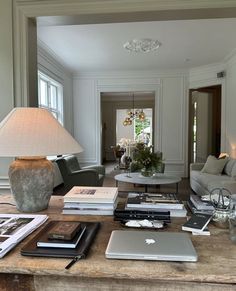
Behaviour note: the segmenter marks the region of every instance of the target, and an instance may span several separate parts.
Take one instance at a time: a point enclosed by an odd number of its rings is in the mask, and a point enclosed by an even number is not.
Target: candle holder
[[[214,224],[215,225],[220,228],[227,228],[229,227],[229,223],[230,207],[231,193],[228,189],[224,188],[214,188],[210,193],[210,199],[212,202],[215,208],[215,210],[213,214],[212,220]]]

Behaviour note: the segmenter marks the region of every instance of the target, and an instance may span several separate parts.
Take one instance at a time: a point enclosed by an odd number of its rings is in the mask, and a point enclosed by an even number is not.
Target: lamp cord
[[[5,202],[0,202],[0,204],[4,205],[8,205],[15,206],[17,205],[11,203]]]

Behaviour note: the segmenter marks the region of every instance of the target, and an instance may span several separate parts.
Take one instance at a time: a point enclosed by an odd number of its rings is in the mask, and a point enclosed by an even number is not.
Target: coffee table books
[[[159,211],[157,212],[165,211],[169,211],[171,217],[186,217],[187,213],[187,211],[183,203],[178,200],[175,194],[160,194],[152,193],[154,194],[146,193],[141,194],[139,193],[129,193],[128,196],[126,203],[125,209],[128,210],[140,210]]]
[[[117,202],[118,188],[114,187],[82,187],[74,186],[64,197],[64,201],[63,214],[70,214],[93,215],[113,215],[114,210]]]
[[[212,203],[210,202],[212,201],[203,201],[199,196],[191,194],[190,196],[190,200],[194,206],[197,210],[203,210],[214,211],[215,209]]]
[[[192,202],[193,201],[189,200],[186,202],[188,207],[193,214],[205,213],[206,214],[213,214],[214,210],[198,210]]]
[[[128,196],[126,204],[126,208],[148,208],[152,209],[156,208],[171,209],[183,209],[184,205],[177,198],[175,194],[159,194],[153,193],[155,194],[147,193],[141,193],[143,194],[137,193],[129,193]]]

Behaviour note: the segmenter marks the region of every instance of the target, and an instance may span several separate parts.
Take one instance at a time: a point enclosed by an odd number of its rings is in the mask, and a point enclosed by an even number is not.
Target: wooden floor
[[[107,163],[105,164],[106,170],[106,174],[103,185],[105,187],[114,187],[116,186],[116,182],[114,178],[114,176],[123,172],[117,168],[117,164],[111,163]],[[188,198],[192,190],[190,189],[189,180],[188,178],[182,178],[181,182],[179,184],[179,193],[178,195],[181,200],[188,200]],[[171,193],[175,192],[176,187],[174,183],[170,185],[165,185],[157,187],[156,186],[150,187],[147,189],[151,192],[162,193]],[[143,187],[139,185],[134,185],[130,183],[125,183],[119,182],[119,191],[136,191],[140,192],[144,191],[144,187]],[[65,193],[63,186],[60,186],[55,189],[54,190],[54,195],[64,195]]]

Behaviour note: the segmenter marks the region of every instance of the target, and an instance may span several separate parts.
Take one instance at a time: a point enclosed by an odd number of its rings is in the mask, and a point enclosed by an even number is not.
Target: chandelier
[[[132,125],[132,121],[135,119],[137,119],[141,121],[144,121],[145,119],[145,114],[143,110],[144,109],[135,109],[134,106],[134,93],[133,95],[133,109],[129,110],[127,114],[128,115],[123,122],[124,127],[125,126],[130,125]]]

